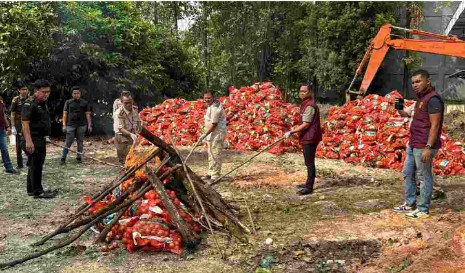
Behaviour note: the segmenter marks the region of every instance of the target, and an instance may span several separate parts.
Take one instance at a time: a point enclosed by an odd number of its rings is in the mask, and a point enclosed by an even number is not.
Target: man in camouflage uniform
[[[11,116],[10,120],[12,124],[11,132],[16,138],[16,148],[17,164],[17,168],[20,169],[24,167],[23,162],[22,152],[21,145],[22,127],[21,122],[21,112],[24,104],[29,96],[29,91],[27,86],[23,83],[19,83],[17,84],[19,95],[13,98],[10,108]]]
[[[133,101],[131,97],[127,96],[124,96],[121,98],[122,106],[118,108],[115,112],[113,117],[114,121],[115,141],[118,159],[121,164],[124,164],[126,157],[129,152],[131,145],[135,145],[137,140],[137,133],[141,127],[141,120],[140,122],[138,111],[133,108]]]
[[[206,140],[208,148],[208,159],[209,163],[208,174],[204,179],[214,181],[221,176],[222,153],[227,132],[226,121],[226,115],[220,102],[216,99],[214,99],[212,93],[208,92],[204,94],[204,101],[207,106],[206,113],[204,117],[205,123],[205,133],[200,137],[200,141]]]

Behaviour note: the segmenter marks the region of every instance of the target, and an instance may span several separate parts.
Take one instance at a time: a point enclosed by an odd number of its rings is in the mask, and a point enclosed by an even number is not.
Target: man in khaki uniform
[[[201,135],[200,141],[204,140],[207,142],[208,150],[208,155],[209,165],[208,174],[205,178],[214,181],[221,176],[222,152],[227,131],[226,124],[226,116],[223,108],[221,104],[218,100],[214,99],[212,93],[208,92],[204,94],[204,101],[208,107],[204,116],[205,122],[205,134]]]
[[[138,112],[133,107],[133,101],[131,97],[127,96],[124,96],[121,98],[122,104],[115,112],[113,116],[114,121],[115,141],[118,159],[121,164],[124,164],[131,145],[135,145],[137,140],[137,133],[141,127],[141,123]]]

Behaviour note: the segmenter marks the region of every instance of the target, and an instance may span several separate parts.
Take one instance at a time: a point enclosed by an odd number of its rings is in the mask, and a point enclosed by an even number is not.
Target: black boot
[[[314,176],[310,176],[312,177],[308,177],[306,183],[302,185],[304,186],[298,185],[300,186],[298,191],[297,194],[301,195],[305,195],[313,193],[313,189],[315,178]]]

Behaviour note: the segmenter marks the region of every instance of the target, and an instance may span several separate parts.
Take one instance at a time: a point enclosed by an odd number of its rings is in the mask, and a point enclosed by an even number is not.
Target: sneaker
[[[77,162],[78,163],[82,163],[82,158],[76,158]]]
[[[411,206],[407,205],[407,203],[405,203],[400,206],[394,208],[392,209],[396,212],[405,213],[413,212],[416,208],[416,206],[415,204]]]
[[[9,169],[11,170],[6,170],[4,171],[8,174],[20,174],[18,173],[20,172],[15,169]]]
[[[420,211],[420,210],[417,209],[409,213],[405,214],[406,217],[411,218],[425,218],[429,217],[429,213]]]
[[[60,160],[60,165],[64,165],[66,163],[66,159],[62,158]]]
[[[16,169],[21,169],[25,167],[22,165],[18,165]]]

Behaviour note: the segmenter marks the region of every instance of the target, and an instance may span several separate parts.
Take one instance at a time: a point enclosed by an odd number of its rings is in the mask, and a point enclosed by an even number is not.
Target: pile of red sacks
[[[349,102],[342,106],[330,108],[328,116],[323,124],[325,132],[323,139],[317,150],[317,157],[335,159],[342,159],[347,162],[381,168],[387,168],[401,170],[406,156],[405,149],[409,139],[409,127],[410,119],[401,117],[394,108],[394,99],[402,97],[396,90],[383,97],[378,95],[369,95],[362,99]],[[438,153],[433,163],[435,174],[446,175],[465,174],[465,153],[462,142],[455,142],[449,138],[444,127],[442,138],[443,147]],[[405,105],[410,107],[415,101],[406,100]]]
[[[228,149],[244,151],[251,151],[258,150],[274,142],[292,127],[298,124],[299,116],[299,106],[282,102],[282,95],[279,89],[268,82],[238,89],[230,87],[229,96],[218,98],[226,113],[228,126],[227,143]],[[189,101],[178,99],[164,100],[162,104],[142,110],[140,114],[141,119],[147,123],[147,129],[169,143],[167,134],[177,137],[175,145],[188,146],[195,144],[201,135],[204,124],[204,117],[206,110],[203,100]],[[269,150],[270,153],[279,154],[298,151],[300,148],[297,139],[287,139]]]
[[[181,254],[183,245],[181,235],[177,229],[173,226],[170,216],[157,194],[153,189],[144,194],[143,198],[135,201],[131,207],[126,210],[124,214],[112,228],[108,234],[107,239],[121,240],[125,248],[130,252],[137,250],[148,251],[166,251]],[[136,182],[142,183],[148,179],[142,171],[137,171],[135,177],[128,179],[121,184],[114,194],[110,194],[102,201],[96,202],[88,211],[91,216],[110,204],[123,192]],[[198,221],[199,215],[195,216],[191,215],[186,207],[177,197],[175,191],[171,190],[165,190],[180,214],[186,221],[193,231],[200,233],[201,227]],[[101,231],[109,224],[116,215],[114,212],[96,226]],[[136,161],[135,154],[130,153],[126,162],[126,166],[132,166]],[[92,198],[87,195],[83,200],[89,204],[92,204]],[[175,177],[171,176],[166,178],[162,181],[165,186],[169,181]],[[114,243],[110,245],[110,249],[118,247],[115,240]],[[169,168],[165,166],[159,170],[163,173]]]
[[[394,107],[394,98],[402,96],[395,90],[386,96],[370,95],[361,100],[351,101],[340,107],[332,107],[327,118],[322,124],[324,131],[323,142],[318,146],[317,157],[321,158],[342,159],[347,162],[382,168],[401,169],[405,156],[405,149],[409,136],[409,119],[400,117]],[[259,150],[274,142],[299,123],[299,107],[293,104],[283,102],[280,90],[268,82],[238,89],[230,87],[229,96],[218,98],[226,112],[228,128],[227,143],[228,149],[247,151]],[[142,120],[146,122],[148,130],[167,141],[167,133],[176,136],[176,145],[187,146],[193,145],[201,135],[204,124],[205,106],[202,99],[195,101],[187,101],[183,99],[169,99],[159,105],[142,110],[140,114]],[[442,137],[443,147],[435,158],[434,169],[437,174],[446,175],[465,174],[465,156],[462,143],[454,142],[444,133]],[[296,136],[283,141],[269,150],[270,153],[279,154],[300,151],[301,149]],[[414,102],[406,100],[405,105],[410,106]]]

